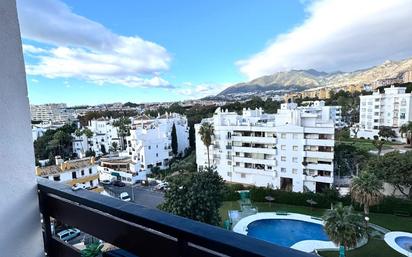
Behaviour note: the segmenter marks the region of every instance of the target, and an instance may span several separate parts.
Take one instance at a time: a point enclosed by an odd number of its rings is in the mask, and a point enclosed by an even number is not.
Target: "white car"
[[[123,201],[130,202],[131,200],[131,199],[128,193],[126,192],[122,192],[120,195],[120,199]]]
[[[159,184],[154,187],[155,190],[167,190],[169,185],[168,182],[163,182]]]
[[[90,187],[91,186],[87,186],[84,184],[79,183],[74,185],[73,184],[72,189],[73,191],[77,191],[81,189],[89,189]]]
[[[73,228],[75,229],[67,229],[62,231],[58,233],[57,232],[57,237],[62,240],[65,241],[71,240],[72,239],[80,235],[80,230]]]

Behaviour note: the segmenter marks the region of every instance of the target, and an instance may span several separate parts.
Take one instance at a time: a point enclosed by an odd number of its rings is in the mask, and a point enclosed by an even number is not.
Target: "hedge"
[[[239,200],[239,193],[236,191],[243,190],[250,190],[251,200],[254,202],[268,202],[265,198],[266,196],[270,196],[274,197],[274,201],[275,203],[305,206],[310,206],[307,202],[307,200],[311,199],[317,202],[316,207],[319,208],[330,208],[332,202],[341,202],[345,205],[353,205],[356,210],[363,211],[363,208],[358,204],[352,202],[350,196],[335,198],[327,194],[320,193],[304,192],[306,193],[291,192],[275,189],[260,187],[249,187],[238,184],[228,184],[226,187],[226,191],[224,201],[234,201]],[[385,197],[379,205],[370,207],[370,212],[392,214],[399,212],[407,213],[412,216],[412,200],[402,199],[392,197]]]

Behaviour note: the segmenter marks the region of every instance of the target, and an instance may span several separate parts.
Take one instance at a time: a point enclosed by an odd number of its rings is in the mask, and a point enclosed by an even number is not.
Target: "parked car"
[[[156,190],[167,190],[169,185],[167,182],[163,182],[161,183],[160,183],[153,188]]]
[[[90,189],[90,186],[85,186],[87,185],[80,183],[76,183],[78,184],[74,184],[72,187],[72,190],[75,191],[77,191],[81,189]]]
[[[80,235],[80,230],[74,228],[72,229],[67,229],[62,231],[58,233],[57,232],[57,237],[62,240],[65,241],[71,240],[72,239]]]
[[[122,192],[120,195],[120,199],[123,201],[130,202],[131,200],[131,199],[128,193],[126,192]]]
[[[126,184],[118,180],[116,180],[111,183],[115,186],[122,187],[126,186],[124,185]]]
[[[105,185],[109,185],[112,184],[112,181],[108,180],[103,180],[102,179],[101,184]]]

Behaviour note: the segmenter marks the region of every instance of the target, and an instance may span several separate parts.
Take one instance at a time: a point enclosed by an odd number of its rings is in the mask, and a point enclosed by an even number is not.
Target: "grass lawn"
[[[383,240],[377,239],[370,239],[368,244],[360,248],[348,252],[346,257],[400,257],[402,256],[388,246]],[[412,217],[400,217],[388,214],[370,213],[370,222],[391,230],[396,230],[412,232]],[[322,216],[326,209],[312,208],[305,206],[300,206],[281,204],[274,203],[270,204],[266,202],[253,202],[253,205],[257,207],[259,212],[278,211],[283,211],[294,212],[318,217]],[[229,202],[224,202],[220,210],[222,221],[228,219],[228,210],[239,210],[239,203],[236,201],[231,201]],[[326,257],[339,256],[338,252],[323,252],[322,256]]]

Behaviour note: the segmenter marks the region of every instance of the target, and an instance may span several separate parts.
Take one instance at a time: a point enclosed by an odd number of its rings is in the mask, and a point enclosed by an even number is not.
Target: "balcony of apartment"
[[[274,168],[277,164],[277,162],[275,158],[259,159],[258,158],[246,157],[234,156],[233,160],[234,162],[245,163],[261,164],[265,165],[274,166]]]
[[[265,147],[247,146],[233,146],[233,151],[247,153],[256,153],[271,154],[275,155],[277,150],[275,148],[271,147]]]
[[[238,142],[258,143],[276,144],[277,142],[277,138],[273,137],[264,137],[246,136],[232,136],[232,140]]]
[[[331,159],[331,161],[334,157],[334,153],[333,151],[331,152],[315,150],[311,150],[311,149],[309,150],[305,150],[305,154],[304,157],[314,158]]]

